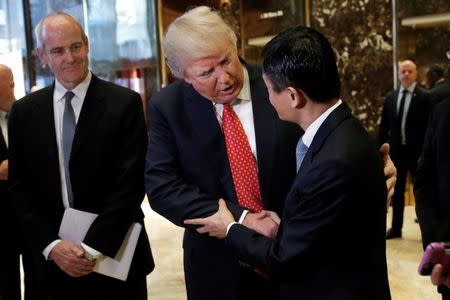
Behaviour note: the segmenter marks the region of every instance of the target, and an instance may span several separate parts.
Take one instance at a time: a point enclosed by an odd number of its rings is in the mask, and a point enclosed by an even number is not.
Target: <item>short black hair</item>
[[[438,76],[438,78],[442,78],[444,75],[444,69],[437,65],[433,64],[428,67],[427,73],[434,74]]]
[[[264,48],[262,53],[263,59],[263,72],[270,80],[275,91],[279,92],[285,88],[290,86],[300,89],[308,95],[308,97],[317,102],[326,102],[334,98],[339,98],[341,86],[334,52],[328,40],[319,32],[313,28],[301,26],[296,26],[282,32],[272,39]]]

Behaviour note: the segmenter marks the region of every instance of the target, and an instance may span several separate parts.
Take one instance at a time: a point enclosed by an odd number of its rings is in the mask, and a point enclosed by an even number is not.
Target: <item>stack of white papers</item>
[[[109,257],[102,255],[97,261],[94,271],[98,273],[125,281],[126,281],[139,236],[142,228],[141,224],[133,223],[130,227],[126,235],[118,252],[114,258]],[[65,209],[59,232],[59,236],[61,239],[70,241],[80,245],[83,240],[91,225],[96,218],[97,214],[82,211],[71,208]]]

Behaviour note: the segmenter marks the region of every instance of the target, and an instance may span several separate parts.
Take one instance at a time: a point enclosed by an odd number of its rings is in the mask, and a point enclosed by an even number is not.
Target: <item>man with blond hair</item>
[[[399,89],[390,92],[386,96],[382,114],[379,132],[379,140],[380,144],[388,142],[391,147],[391,156],[394,163],[397,168],[397,181],[395,187],[395,191],[392,201],[392,224],[386,235],[387,239],[399,238],[402,236],[403,216],[405,200],[404,196],[407,174],[409,172],[414,180],[417,165],[417,161],[420,155],[429,114],[432,106],[432,102],[428,93],[421,87],[417,83],[417,71],[416,64],[410,60],[406,60],[398,62],[398,77],[401,84]]]
[[[279,119],[276,112],[270,103],[260,67],[250,65],[239,59],[235,34],[217,12],[206,6],[199,6],[178,17],[169,27],[164,42],[168,66],[179,80],[166,87],[152,98],[149,104],[150,131],[146,167],[146,191],[153,209],[177,225],[184,226],[183,220],[211,215],[217,210],[217,199],[224,198],[235,220],[272,239],[277,235],[280,213],[285,199],[296,173],[295,148],[301,132],[299,127]],[[185,277],[188,299],[202,300],[271,299],[271,282],[267,276],[236,259],[223,242],[198,233],[188,225],[183,240]],[[388,160],[390,178],[395,177],[395,169]]]

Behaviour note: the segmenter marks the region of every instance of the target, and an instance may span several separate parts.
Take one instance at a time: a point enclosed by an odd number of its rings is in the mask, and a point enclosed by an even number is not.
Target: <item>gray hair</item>
[[[81,25],[78,20],[69,14],[61,11],[55,11],[57,12],[53,12],[42,18],[36,26],[34,30],[36,41],[36,47],[40,49],[44,49],[45,46],[43,42],[43,26],[46,20],[51,17],[58,16],[63,16],[69,19],[75,23],[79,28],[81,32],[83,41],[87,44],[88,39]]]
[[[236,48],[237,39],[236,35],[230,26],[224,20],[218,12],[207,6],[199,6],[188,11],[173,21],[170,25],[166,33],[164,41],[164,45],[167,64],[175,78],[184,78],[184,67],[187,61],[207,56],[216,52],[223,45],[224,41],[228,41]]]

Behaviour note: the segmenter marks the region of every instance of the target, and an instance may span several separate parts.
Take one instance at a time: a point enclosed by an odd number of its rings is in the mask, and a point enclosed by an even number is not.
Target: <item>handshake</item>
[[[202,234],[207,233],[211,236],[221,239],[225,238],[229,229],[230,225],[235,224],[234,218],[226,205],[226,203],[223,199],[219,199],[219,208],[216,213],[209,217],[203,218],[190,219],[183,221],[187,225],[194,225],[201,226],[196,229],[198,233]],[[261,212],[255,213],[247,213],[242,224],[247,227],[271,239],[276,239],[277,234],[280,223],[280,217],[273,211],[262,210]]]

